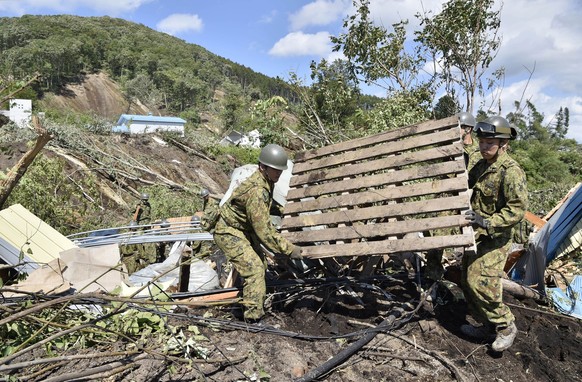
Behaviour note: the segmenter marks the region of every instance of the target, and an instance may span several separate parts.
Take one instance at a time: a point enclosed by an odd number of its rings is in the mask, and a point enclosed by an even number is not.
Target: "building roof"
[[[0,258],[10,265],[18,264],[19,260],[20,250],[22,250],[25,264],[24,270],[28,272],[59,257],[61,251],[77,247],[71,240],[65,237],[49,225],[33,214],[20,204],[16,204],[0,211]]]
[[[117,125],[122,125],[128,123],[129,121],[142,122],[162,123],[166,123],[185,124],[186,122],[184,119],[176,117],[157,116],[149,115],[140,115],[126,114],[122,114],[118,120]]]

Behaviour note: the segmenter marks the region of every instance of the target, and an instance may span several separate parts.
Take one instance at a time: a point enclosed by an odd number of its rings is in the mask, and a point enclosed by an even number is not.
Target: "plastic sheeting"
[[[233,190],[237,188],[243,181],[249,177],[258,169],[258,165],[254,164],[249,164],[236,168],[231,175],[231,181],[229,187],[220,202],[221,207],[228,199],[232,194]],[[285,206],[286,202],[286,197],[289,190],[289,186],[292,174],[293,166],[293,161],[288,160],[287,164],[288,168],[284,170],[275,186],[273,194],[273,199],[282,206]]]
[[[130,275],[128,280],[135,286],[143,286],[154,281],[158,283],[170,283],[170,285],[177,286],[179,279],[179,264],[182,253],[186,245],[186,242],[175,242],[170,251],[169,255],[165,261],[161,263],[154,263]],[[190,267],[190,276],[188,286],[188,291],[191,292],[219,289],[219,280],[216,271],[203,261],[193,261]]]

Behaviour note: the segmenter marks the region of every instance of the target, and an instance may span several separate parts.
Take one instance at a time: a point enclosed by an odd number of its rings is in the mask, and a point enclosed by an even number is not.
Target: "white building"
[[[184,126],[186,121],[177,117],[167,117],[148,115],[138,115],[122,114],[119,119],[116,126],[114,126],[112,131],[116,132],[134,134],[143,134],[161,131],[176,132],[184,136]]]
[[[20,127],[22,128],[26,127],[30,124],[31,120],[32,110],[32,100],[28,99],[10,99],[9,102],[9,110],[5,111],[0,111],[0,114],[3,114]]]

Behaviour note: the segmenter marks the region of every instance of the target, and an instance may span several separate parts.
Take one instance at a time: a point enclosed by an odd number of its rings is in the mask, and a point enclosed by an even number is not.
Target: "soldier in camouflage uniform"
[[[203,214],[201,218],[201,225],[203,229],[207,231],[212,232],[218,220],[220,211],[219,210],[219,201],[215,199],[210,197],[210,192],[206,189],[202,189],[200,193],[203,200]]]
[[[462,139],[464,147],[464,151],[465,167],[469,170],[473,167],[475,163],[481,159],[482,157],[479,150],[478,142],[472,138],[472,133],[476,123],[476,119],[471,113],[467,112],[462,112],[457,114],[461,128],[462,132]]]
[[[287,167],[287,155],[282,147],[270,143],[262,149],[259,158],[259,169],[237,187],[229,198],[220,208],[220,217],[215,227],[214,238],[216,244],[224,253],[243,279],[243,293],[244,317],[246,321],[255,322],[261,319],[264,314],[264,301],[266,297],[266,288],[265,273],[267,265],[266,260],[258,247],[259,243],[263,245],[272,252],[287,255],[294,259],[301,259],[301,248],[293,244],[277,232],[271,222],[269,213],[271,206],[274,187],[281,174]]]
[[[484,326],[463,325],[460,330],[465,334],[472,337],[493,340],[492,349],[496,351],[503,351],[511,346],[517,334],[513,315],[502,299],[502,283],[503,271],[507,258],[507,252],[511,243],[512,227],[519,223],[524,217],[527,206],[527,191],[525,174],[517,162],[506,153],[509,139],[515,139],[516,131],[503,117],[495,116],[476,124],[475,129],[482,157],[469,171],[469,185],[473,192],[471,198],[471,210],[466,212],[466,217],[472,224],[475,229],[477,253],[466,253],[463,259],[461,284],[471,315]]]
[[[203,203],[201,212],[196,212],[191,221],[195,224],[199,224],[201,228],[208,232],[213,233],[217,221],[219,216],[219,202],[215,199],[210,197],[210,192],[206,189],[202,189],[200,193]],[[202,258],[212,254],[212,250],[210,241],[195,241],[191,243],[192,252],[194,257]]]
[[[468,112],[461,112],[457,114],[461,134],[461,138],[464,145],[464,158],[466,166],[473,165],[478,160],[482,158],[478,150],[478,146],[472,138],[471,134],[476,123],[474,116]],[[442,249],[434,249],[427,252],[426,259],[426,266],[425,277],[430,280],[435,281],[441,280],[445,271],[442,263],[443,251]],[[458,234],[454,229],[445,229],[443,230],[437,230],[437,232],[442,232],[445,234]],[[477,155],[480,158],[474,159]]]

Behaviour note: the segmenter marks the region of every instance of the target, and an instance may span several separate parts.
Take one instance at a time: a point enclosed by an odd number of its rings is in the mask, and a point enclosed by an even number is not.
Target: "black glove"
[[[291,254],[290,253],[290,258],[296,260],[301,260],[303,257],[301,253],[301,247],[300,247],[296,245],[295,246]]]
[[[487,230],[487,229],[489,225],[489,220],[485,219],[479,214],[472,210],[469,210],[465,212],[466,217],[465,218],[465,219],[471,222],[472,225],[475,225],[483,228]]]

